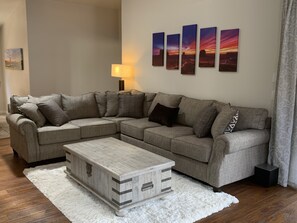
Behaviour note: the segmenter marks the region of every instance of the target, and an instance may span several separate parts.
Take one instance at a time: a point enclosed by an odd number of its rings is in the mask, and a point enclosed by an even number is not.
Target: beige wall
[[[185,0],[181,1],[163,0],[122,0],[122,62],[135,65],[135,82],[130,82],[130,87],[148,91],[161,91],[171,93],[179,93],[187,96],[205,99],[215,99],[225,102],[229,102],[235,105],[271,108],[274,80],[277,70],[281,13],[281,0]],[[196,60],[196,76],[182,76],[179,71],[169,71],[164,67],[153,67],[151,59],[152,51],[152,33],[163,31],[167,34],[182,33],[182,25],[198,24],[198,28],[218,26],[216,68],[199,68]],[[238,73],[218,72],[218,58],[220,30],[240,27]],[[199,33],[197,44],[199,48]]]
[[[27,0],[28,28],[28,34],[30,54],[30,76],[31,94],[35,96],[49,94],[55,92],[76,95],[97,90],[116,90],[118,86],[118,79],[112,78],[110,74],[111,63],[121,63],[121,43],[119,29],[120,24],[119,19],[120,14],[119,10],[111,9],[106,9],[88,5],[50,0]]]
[[[6,105],[9,101],[9,97],[12,95],[29,95],[29,72],[28,49],[27,29],[26,16],[26,5],[24,0],[21,0],[17,5],[12,11],[11,13],[4,22],[2,29],[3,45],[3,50],[11,48],[23,48],[24,66],[24,70],[15,70],[3,69],[4,77],[4,84],[2,85],[5,89],[5,93],[6,99],[1,107],[1,111],[6,111]]]
[[[0,25],[0,58],[0,114],[5,113],[6,95],[5,91],[4,78],[4,69],[3,65],[4,57],[3,52],[4,52],[2,48],[3,42],[3,36],[2,25]]]

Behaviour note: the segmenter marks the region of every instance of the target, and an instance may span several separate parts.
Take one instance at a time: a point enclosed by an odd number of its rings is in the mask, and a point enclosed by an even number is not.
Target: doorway
[[[3,28],[0,24],[0,115],[2,114],[6,114],[7,110],[6,109],[6,102],[5,85],[4,68],[4,54],[3,56],[4,51],[3,46]]]

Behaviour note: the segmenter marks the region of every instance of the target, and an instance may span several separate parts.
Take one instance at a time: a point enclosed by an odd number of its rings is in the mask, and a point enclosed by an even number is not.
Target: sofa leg
[[[16,157],[18,157],[18,153],[13,149],[13,155]]]
[[[216,187],[213,187],[213,192],[222,192],[222,189],[219,187],[220,188]]]

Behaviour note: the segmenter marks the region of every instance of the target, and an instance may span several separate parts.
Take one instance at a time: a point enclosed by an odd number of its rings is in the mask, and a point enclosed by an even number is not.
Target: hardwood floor
[[[9,139],[0,139],[0,222],[12,222],[16,223],[21,222],[69,222],[69,220],[23,175],[23,169],[29,166],[21,159],[13,156],[12,151],[9,145]],[[256,185],[251,178],[223,187],[223,191],[237,197],[241,202],[199,221],[199,222],[257,222],[261,223],[272,222],[287,222],[292,223],[297,222],[297,190],[290,188],[285,188],[278,186],[268,188],[264,188]]]

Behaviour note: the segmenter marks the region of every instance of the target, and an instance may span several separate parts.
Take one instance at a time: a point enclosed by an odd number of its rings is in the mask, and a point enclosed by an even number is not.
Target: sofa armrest
[[[37,132],[37,128],[36,123],[31,120],[20,114],[10,114],[6,116],[7,123],[8,123],[10,127],[15,129],[15,130],[19,132],[23,135],[25,135],[27,130],[24,129],[28,129],[29,126],[31,130],[35,132]]]
[[[269,141],[270,135],[270,131],[266,129],[262,130],[258,130],[250,129],[251,130],[246,130],[234,132],[230,134],[226,134],[219,136],[215,139],[215,141],[214,145],[219,144],[215,142],[217,142],[221,141],[225,144],[225,148],[224,152],[225,154],[229,154],[233,153],[256,146],[268,143]]]

